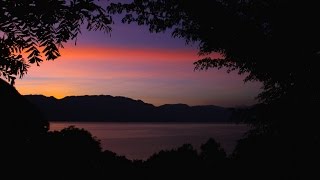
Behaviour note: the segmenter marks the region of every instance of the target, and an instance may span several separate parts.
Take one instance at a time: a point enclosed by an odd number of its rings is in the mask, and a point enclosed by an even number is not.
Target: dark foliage
[[[10,138],[16,140],[12,142],[12,145],[22,143],[30,143],[33,139],[43,135],[48,131],[49,127],[49,123],[43,116],[42,112],[37,109],[36,106],[31,103],[23,96],[19,94],[17,90],[6,82],[0,78],[0,86],[1,118],[0,116],[1,123],[0,127],[1,127],[0,133],[1,135],[0,139],[5,142],[8,138],[10,143]]]
[[[172,178],[177,179],[183,179],[187,178],[198,179],[204,179],[210,177],[214,177],[220,179],[227,179],[230,177],[225,172],[227,166],[230,165],[225,152],[215,140],[210,139],[203,145],[199,154],[190,144],[185,144],[180,147],[176,149],[168,150],[163,150],[153,155],[147,160],[143,164],[143,174],[146,179],[168,179]]]
[[[163,32],[173,28],[172,36],[186,39],[186,43],[193,42],[199,42],[199,55],[206,56],[201,60],[195,62],[195,68],[201,70],[211,68],[227,68],[228,72],[238,70],[240,74],[247,74],[246,81],[258,81],[263,82],[263,92],[257,97],[263,102],[268,103],[285,96],[300,101],[314,101],[319,94],[319,86],[316,80],[316,66],[319,59],[319,27],[315,22],[320,15],[315,2],[302,3],[298,1],[281,1],[259,0],[238,1],[230,0],[205,0],[198,3],[186,0],[162,0],[158,1],[148,0],[137,0],[128,4],[123,3],[113,4],[107,9],[112,13],[125,13],[122,21],[126,23],[136,22],[140,25],[148,25],[151,32]],[[216,52],[222,55],[222,59],[212,59],[209,54]]]
[[[2,121],[1,126],[1,141],[0,156],[1,160],[0,165],[2,166],[1,175],[16,179],[22,176],[27,179],[37,179],[45,177],[45,179],[98,179],[117,178],[121,179],[129,176],[134,179],[191,178],[204,178],[214,172],[216,177],[224,177],[225,168],[228,166],[229,162],[224,151],[217,142],[211,139],[201,147],[201,151],[199,154],[190,144],[186,144],[176,149],[163,151],[155,154],[145,161],[138,160],[132,161],[123,156],[119,156],[112,152],[108,151],[102,151],[99,140],[92,136],[88,131],[71,126],[59,131],[48,131],[49,125],[31,103],[30,103],[5,81],[1,80],[0,85],[1,94],[7,96],[0,96],[2,102],[8,105],[1,108],[8,112],[17,104],[21,109],[19,113],[8,114]]]
[[[201,145],[201,153],[200,155],[203,160],[207,161],[208,165],[214,167],[216,167],[223,166],[223,162],[226,161],[227,156],[226,153],[219,143],[214,140],[215,139],[210,138],[205,144]],[[210,163],[214,163],[215,164],[210,164]]]
[[[185,39],[187,43],[194,42],[199,42],[199,54],[204,58],[194,63],[196,70],[206,70],[210,68],[225,68],[227,72],[236,71],[246,75],[245,81],[259,81],[263,83],[262,92],[257,97],[261,103],[245,110],[235,110],[236,119],[242,118],[244,122],[249,123],[254,127],[243,140],[239,141],[238,145],[233,157],[234,162],[239,174],[237,178],[250,179],[305,179],[318,177],[313,165],[306,161],[319,162],[320,136],[317,119],[318,115],[320,90],[317,75],[320,48],[318,42],[320,38],[320,28],[316,23],[320,13],[317,9],[317,2],[258,0],[235,1],[231,0],[206,0],[199,2],[184,0],[135,0],[131,3],[124,3],[112,4],[108,9],[110,13],[125,13],[122,22],[127,23],[135,22],[141,25],[148,25],[150,31],[157,33],[172,29],[172,36]],[[215,52],[221,54],[221,59],[213,59],[211,54]]]
[[[259,81],[263,83],[263,91],[258,97],[262,104],[253,107],[246,112],[240,112],[241,117],[245,117],[255,128],[247,134],[246,138],[240,140],[231,158],[227,158],[224,152],[214,140],[209,140],[202,148],[200,154],[189,144],[170,151],[162,151],[152,156],[146,161],[130,161],[109,151],[102,152],[98,141],[88,131],[71,127],[58,132],[48,132],[48,123],[34,107],[5,82],[0,81],[0,96],[2,105],[1,128],[1,160],[3,176],[10,175],[12,180],[23,174],[24,178],[69,179],[105,179],[112,176],[121,178],[128,174],[134,178],[149,179],[189,178],[203,179],[209,175],[222,179],[319,179],[318,169],[320,145],[320,137],[316,117],[319,106],[319,84],[317,80],[317,67],[319,59],[319,27],[316,22],[320,12],[316,2],[261,0],[234,1],[230,0],[205,0],[198,3],[186,0],[136,0],[129,4],[112,4],[108,10],[111,14],[126,12],[123,22],[129,23],[136,22],[140,25],[148,25],[151,32],[162,32],[171,28],[175,37],[184,38],[187,43],[199,41],[199,54],[205,57],[195,63],[195,68],[200,70],[212,68],[226,68],[228,72],[236,70],[241,74],[247,74],[246,81]],[[68,40],[75,40],[80,31],[81,24],[85,24],[89,30],[97,30],[110,31],[111,16],[92,0],[47,0],[20,0],[16,1],[0,1],[0,74],[13,84],[16,77],[24,75],[30,64],[40,64],[42,53],[46,60],[53,60],[60,56],[59,51]],[[221,59],[212,59],[210,55],[213,51],[221,54]]]
[[[83,129],[79,129],[71,126],[60,131],[50,132],[47,135],[42,145],[44,151],[51,155],[45,160],[44,164],[48,164],[48,169],[55,169],[56,173],[50,176],[57,178],[63,177],[63,179],[86,178],[94,178],[100,174],[100,168],[98,162],[101,152],[100,142],[87,131]]]
[[[76,40],[77,36],[81,33],[81,25],[86,25],[88,30],[99,30],[108,33],[112,30],[109,25],[112,23],[111,15],[110,17],[103,8],[98,5],[92,0],[17,0],[13,1],[0,1],[0,75],[13,84],[17,76],[22,77],[27,71],[30,64],[38,64],[44,60],[54,60],[60,56],[59,48],[63,48],[63,44],[70,40]]]

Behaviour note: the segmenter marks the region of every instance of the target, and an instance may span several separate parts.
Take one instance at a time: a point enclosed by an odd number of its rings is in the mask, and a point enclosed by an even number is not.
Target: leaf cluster
[[[302,3],[298,1],[258,0],[204,0],[197,2],[189,0],[135,0],[131,3],[113,3],[108,8],[109,12],[115,14],[124,12],[123,23],[130,23],[135,22],[140,25],[148,25],[150,32],[157,33],[172,29],[172,36],[185,39],[187,43],[198,42],[201,59],[195,62],[195,70],[207,70],[211,68],[225,68],[227,72],[236,71],[240,74],[246,75],[245,81],[259,81],[263,83],[262,92],[257,98],[264,103],[269,103],[286,96],[308,99],[315,97],[319,88],[316,81],[316,71],[319,54],[320,27],[316,23],[320,13],[315,2]],[[211,53],[219,53],[221,58],[212,58]]]
[[[112,23],[112,19],[105,9],[92,0],[23,0],[7,1],[1,0],[0,5],[0,72],[3,77],[13,84],[16,77],[18,76],[21,78],[27,71],[30,64],[35,64],[39,65],[43,60],[56,60],[60,55],[59,48],[63,48],[63,45],[69,40],[76,40],[77,36],[81,33],[81,25],[86,25],[87,30],[97,30],[109,33],[111,30],[110,24]]]

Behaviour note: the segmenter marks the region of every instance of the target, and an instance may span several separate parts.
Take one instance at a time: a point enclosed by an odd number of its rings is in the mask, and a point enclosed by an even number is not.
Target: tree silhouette
[[[47,164],[48,168],[46,174],[50,174],[50,170],[55,169],[56,173],[50,176],[53,179],[55,179],[63,177],[63,179],[77,179],[82,177],[95,179],[95,177],[100,175],[101,170],[98,163],[101,156],[102,151],[101,150],[100,141],[89,132],[87,130],[74,127],[75,126],[70,126],[59,131],[48,132],[46,138],[42,144],[41,148],[43,149],[42,151],[50,155],[41,163]]]
[[[214,176],[218,179],[231,179],[228,173],[228,165],[227,156],[225,151],[215,139],[209,138],[206,143],[202,144],[200,148],[201,150],[199,156],[202,161],[201,164],[203,170],[204,170],[203,174],[203,177],[207,177],[212,176],[213,171],[214,172]],[[230,166],[229,170],[231,170]]]
[[[319,58],[319,47],[318,42],[320,38],[319,32],[320,27],[315,23],[320,14],[314,2],[303,3],[296,1],[250,0],[244,1],[222,0],[206,0],[199,2],[184,0],[155,1],[151,0],[135,0],[128,4],[123,3],[113,4],[107,9],[112,13],[125,13],[122,21],[127,23],[136,22],[140,25],[148,25],[151,32],[157,33],[172,30],[172,36],[185,39],[187,43],[194,42],[199,42],[199,54],[204,58],[194,63],[196,69],[201,70],[211,68],[226,68],[228,72],[236,70],[241,74],[247,74],[245,81],[263,81],[263,92],[257,97],[263,102],[268,103],[285,96],[299,100],[319,100],[319,86],[316,80],[316,62]],[[221,53],[221,58],[216,59],[209,56],[214,52]]]
[[[96,4],[93,0],[18,0],[14,1],[0,1],[0,20],[0,75],[7,79],[12,85],[17,76],[21,78],[27,71],[30,64],[38,64],[44,60],[54,60],[60,56],[59,48],[63,48],[63,44],[70,40],[76,40],[81,31],[81,25],[86,25],[87,30],[100,30],[107,33],[111,31],[110,25],[112,21],[111,17],[106,13],[105,9]]]
[[[70,40],[75,40],[75,44],[83,26],[88,30],[110,32],[112,20],[106,11],[93,0],[16,0],[14,1],[0,1],[0,88],[1,114],[1,141],[2,145],[0,149],[1,155],[1,164],[3,168],[2,173],[11,172],[5,177],[14,178],[19,175],[23,174],[25,178],[42,178],[46,175],[52,174],[46,179],[70,179],[89,178],[98,179],[96,177],[102,174],[102,166],[99,166],[98,160],[101,153],[100,142],[93,137],[85,130],[72,127],[67,128],[59,132],[48,132],[49,126],[48,122],[35,107],[16,91],[17,90],[2,79],[6,79],[12,86],[17,77],[23,77],[32,63],[38,65],[44,60],[54,60],[60,56],[59,49],[64,47],[64,43]],[[59,173],[51,173],[51,169],[57,169]]]
[[[36,107],[36,106],[29,102],[26,98],[19,94],[17,90],[6,82],[0,78],[0,100],[2,104],[1,109],[1,137],[0,139],[9,143],[12,145],[16,145],[20,146],[25,143],[31,143],[32,139],[36,138],[43,135],[47,132],[49,128],[49,124],[40,111]],[[18,111],[14,111],[16,107],[20,107]]]
[[[1,157],[10,157],[3,164],[13,164],[7,168],[12,171],[15,167],[18,172],[21,170],[32,174],[32,166],[28,164],[33,160],[47,156],[48,150],[39,151],[44,148],[43,141],[48,134],[49,124],[37,108],[17,92],[16,89],[2,79],[6,79],[12,86],[17,77],[22,77],[27,71],[31,64],[35,64],[39,65],[43,60],[54,60],[60,56],[59,49],[69,40],[77,40],[77,36],[81,33],[81,26],[85,26],[89,30],[100,30],[109,33],[111,29],[109,25],[113,22],[111,18],[105,10],[92,0],[16,0],[14,1],[0,1],[0,88],[1,114],[1,141],[3,145],[1,149]],[[61,140],[61,143],[67,141],[67,138],[72,138],[70,132],[75,132],[74,139],[80,139],[81,143],[76,144],[62,144],[66,152],[77,145],[81,146],[86,143],[90,149],[91,138],[86,141],[84,132],[73,129],[68,129],[63,132],[66,139]],[[83,152],[84,148],[80,148],[75,152]],[[21,163],[21,167],[16,165]],[[54,141],[52,138],[48,141]]]
[[[146,168],[149,172],[146,171],[150,177],[146,179],[178,179],[193,178],[197,178],[198,174],[199,160],[197,152],[191,144],[184,144],[176,149],[168,150],[163,150],[151,156],[145,163]]]
[[[0,79],[0,92],[1,112],[0,137],[1,145],[0,152],[1,166],[3,167],[1,171],[2,175],[14,179],[20,177],[22,173],[26,177],[37,177],[38,173],[34,173],[35,168],[39,172],[41,171],[41,167],[44,167],[44,164],[38,163],[38,159],[44,159],[48,154],[42,150],[41,142],[46,137],[49,126],[49,122],[45,119],[40,110],[39,110],[23,96],[19,94],[17,90],[2,79]],[[12,173],[15,171],[20,173]]]
[[[301,174],[314,175],[316,171],[311,172],[312,166],[305,162],[310,159],[314,162],[320,161],[319,155],[314,151],[320,149],[320,136],[317,123],[320,91],[317,75],[318,62],[320,58],[319,34],[320,28],[316,23],[320,13],[315,2],[260,0],[247,0],[243,1],[225,0],[205,0],[196,3],[190,0],[135,0],[131,3],[123,3],[111,4],[108,9],[110,13],[125,13],[122,22],[127,23],[135,22],[139,25],[148,25],[150,32],[158,33],[171,30],[173,37],[182,38],[188,43],[195,42],[199,44],[199,54],[203,58],[194,63],[196,70],[206,70],[210,68],[225,68],[227,72],[236,71],[240,74],[246,75],[245,81],[259,81],[263,83],[262,91],[257,97],[261,104],[254,106],[246,112],[238,114],[253,125],[254,129],[247,134],[246,138],[239,142],[234,156],[244,160],[238,166],[246,175],[245,171],[260,172],[253,174],[252,179],[274,178],[278,177],[299,179]],[[268,176],[260,177],[271,166],[276,167],[269,171]],[[221,58],[212,58],[212,53],[219,53]],[[247,176],[242,177],[246,179],[251,179]]]
[[[201,151],[200,156],[201,158],[209,163],[214,163],[220,166],[222,165],[222,162],[226,160],[226,153],[222,147],[221,147],[220,143],[216,142],[214,139],[210,138],[206,143],[201,145]]]

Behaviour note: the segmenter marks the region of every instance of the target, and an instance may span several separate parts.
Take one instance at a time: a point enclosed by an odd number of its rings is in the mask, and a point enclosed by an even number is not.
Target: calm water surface
[[[103,149],[113,151],[119,155],[123,155],[130,159],[146,159],[151,155],[161,150],[176,148],[185,143],[189,143],[198,149],[202,143],[205,143],[210,137],[216,139],[229,154],[232,151],[237,141],[248,129],[247,125],[231,124],[210,124],[180,123],[108,123],[102,122],[92,123],[74,122],[70,123],[62,122],[54,122],[50,124],[50,130],[59,130],[72,125],[79,128],[83,128],[89,131],[101,141],[102,147]]]

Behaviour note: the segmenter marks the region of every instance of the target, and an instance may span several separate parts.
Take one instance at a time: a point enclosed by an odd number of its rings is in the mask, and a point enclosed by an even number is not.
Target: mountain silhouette
[[[200,106],[189,106],[185,104],[168,104],[157,107],[151,104],[146,103],[140,100],[134,100],[126,97],[103,95],[69,96],[61,99],[57,99],[53,97],[48,97],[41,95],[24,95],[27,99],[38,107],[49,121],[90,121],[113,122],[228,122],[231,114],[231,109],[212,105]]]

